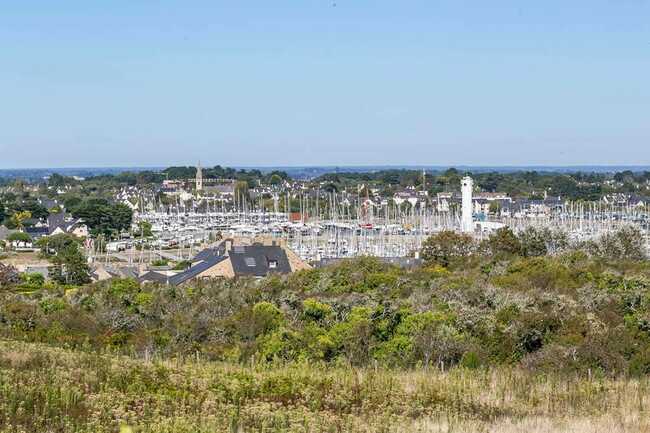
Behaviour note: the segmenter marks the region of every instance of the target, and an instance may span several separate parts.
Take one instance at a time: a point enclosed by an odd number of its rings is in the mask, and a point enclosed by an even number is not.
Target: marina
[[[262,239],[274,239],[284,242],[304,260],[317,261],[327,258],[340,258],[364,256],[389,257],[402,257],[415,255],[428,235],[445,230],[461,231],[463,215],[454,209],[442,212],[437,205],[426,202],[401,203],[391,200],[380,206],[367,206],[362,201],[335,208],[326,208],[319,213],[315,207],[300,213],[300,219],[288,212],[270,212],[254,208],[246,211],[236,210],[228,211],[184,212],[171,208],[165,211],[135,213],[134,222],[144,221],[151,224],[154,237],[145,241],[145,250],[162,251],[173,249],[184,251],[180,256],[185,257],[201,246],[222,238],[248,239],[252,241]],[[485,238],[496,229],[507,226],[517,233],[529,227],[544,228],[566,232],[570,239],[577,241],[593,239],[605,233],[614,231],[625,225],[633,225],[641,229],[647,241],[650,225],[648,207],[629,208],[589,203],[589,204],[566,202],[551,209],[521,211],[502,216],[472,215],[470,233],[479,240]],[[341,197],[332,197],[330,202],[335,202]],[[195,203],[193,209],[201,207]]]

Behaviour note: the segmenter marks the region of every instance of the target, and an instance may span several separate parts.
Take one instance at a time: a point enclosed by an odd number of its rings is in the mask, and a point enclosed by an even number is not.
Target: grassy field
[[[639,380],[537,375],[506,367],[487,370],[453,369],[445,373],[436,369],[397,371],[302,364],[248,366],[209,362],[197,358],[146,361],[111,355],[70,351],[37,344],[0,340],[0,432],[11,432],[281,432],[609,432],[650,432],[650,384],[646,378]]]
[[[35,252],[11,252],[2,254],[1,260],[3,264],[8,265],[16,266],[21,268],[27,265],[43,267],[47,267],[51,265],[47,260],[40,257],[39,253]]]

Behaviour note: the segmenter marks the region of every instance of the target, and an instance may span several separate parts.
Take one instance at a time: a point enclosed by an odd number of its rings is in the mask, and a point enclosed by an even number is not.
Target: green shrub
[[[117,297],[121,297],[137,293],[141,289],[138,281],[132,278],[126,278],[122,279],[115,279],[111,280],[110,285],[110,292],[113,296]]]
[[[267,333],[276,329],[284,322],[284,314],[274,305],[268,302],[261,302],[254,305],[252,309],[252,319],[256,335]]]
[[[633,355],[630,360],[628,370],[631,375],[641,377],[645,376],[650,375],[650,346],[646,346]]]
[[[464,353],[459,364],[463,367],[469,369],[478,369],[481,365],[481,360],[478,354],[474,351],[470,351]]]
[[[38,273],[25,273],[20,275],[23,282],[22,286],[30,289],[35,290],[39,289],[44,287],[45,282],[45,278],[42,274]]]
[[[61,299],[47,298],[40,301],[39,305],[44,314],[49,314],[56,311],[62,311],[66,309],[67,305],[65,301]]]
[[[322,322],[329,318],[333,311],[332,307],[326,304],[320,302],[313,298],[310,298],[303,301],[303,315],[306,320],[318,322]]]

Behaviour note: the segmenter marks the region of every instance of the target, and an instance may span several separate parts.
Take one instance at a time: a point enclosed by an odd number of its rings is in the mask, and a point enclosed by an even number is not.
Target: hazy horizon
[[[438,165],[362,165],[314,166],[235,166],[230,168],[250,170],[256,169],[266,173],[277,170],[283,171],[293,178],[300,179],[308,179],[320,176],[327,173],[358,173],[375,172],[383,170],[425,170],[429,173],[440,173],[450,168],[454,168],[462,172],[469,172],[474,174],[491,172],[508,173],[531,171],[542,173],[570,174],[575,173],[594,173],[609,174],[628,170],[633,172],[640,173],[650,171],[650,166],[640,165],[625,165],[619,166],[603,165],[597,166],[591,165],[553,166],[470,166],[461,164],[452,166]],[[120,173],[129,172],[152,171],[159,172],[169,166],[127,166],[125,167],[56,167],[0,169],[0,179],[13,179],[40,180],[55,173],[67,176],[78,176],[85,177],[103,175],[115,175]],[[203,167],[214,167],[211,165],[203,165]]]
[[[310,168],[366,168],[370,169],[377,168],[399,169],[440,168],[466,168],[497,169],[542,168],[561,169],[584,168],[604,169],[611,168],[636,168],[643,169],[650,168],[650,164],[504,164],[498,165],[460,164],[326,164],[314,165],[302,164],[280,165],[275,164],[267,165],[236,164],[232,165],[220,163],[209,164],[201,163],[201,167],[208,168],[219,166],[224,168],[247,169]],[[196,167],[197,163],[180,164],[179,162],[159,165],[104,165],[82,166],[52,166],[30,167],[0,167],[0,171],[22,170],[91,169],[161,169],[172,167]]]
[[[413,166],[650,166],[650,1],[553,1],[523,5],[516,1],[472,2],[411,0],[406,2],[329,0],[228,2],[203,0],[149,4],[116,0],[109,3],[35,1],[6,4],[0,17],[0,87],[4,104],[0,104],[0,168],[67,167],[109,167],[194,165],[200,160],[207,166]]]

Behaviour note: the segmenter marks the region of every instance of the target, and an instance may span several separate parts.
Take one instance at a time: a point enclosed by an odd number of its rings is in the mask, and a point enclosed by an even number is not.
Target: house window
[[[252,257],[247,257],[244,259],[246,266],[250,267],[254,267],[256,266],[256,262],[254,258]]]
[[[277,260],[270,260],[268,264],[270,269],[274,269],[277,268],[278,263]]]

